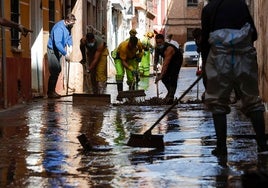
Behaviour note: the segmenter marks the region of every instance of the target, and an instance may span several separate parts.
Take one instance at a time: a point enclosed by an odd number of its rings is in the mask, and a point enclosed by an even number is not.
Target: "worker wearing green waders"
[[[144,55],[142,57],[141,61],[139,65],[139,71],[141,76],[146,76],[144,77],[150,76],[150,68],[151,58],[151,54],[153,51],[153,47],[150,40],[151,39],[154,37],[154,33],[152,32],[147,32],[144,36],[144,37],[141,42],[144,50]]]
[[[123,90],[123,80],[125,72],[126,72],[127,78],[127,84],[129,85],[129,89],[133,91],[135,84],[135,80],[134,75],[135,77],[138,72],[138,64],[143,54],[143,50],[141,46],[138,45],[138,38],[132,35],[129,39],[119,44],[118,48],[113,51],[112,54],[113,59],[114,57],[116,72],[116,79],[118,92]]]

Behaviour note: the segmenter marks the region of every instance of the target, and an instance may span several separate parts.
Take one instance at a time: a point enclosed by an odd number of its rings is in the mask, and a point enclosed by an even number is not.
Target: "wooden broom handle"
[[[177,105],[186,94],[197,84],[202,77],[202,73],[184,92],[179,98],[175,100],[173,104],[169,107],[159,119],[143,134],[151,134],[151,130],[167,115],[175,105]]]

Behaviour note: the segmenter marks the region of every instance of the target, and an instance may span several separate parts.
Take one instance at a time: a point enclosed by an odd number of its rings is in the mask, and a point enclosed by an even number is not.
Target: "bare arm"
[[[165,52],[165,57],[164,59],[162,68],[160,76],[162,77],[166,74],[168,66],[171,60],[173,55],[174,55],[175,51],[172,47],[168,47]]]
[[[80,41],[80,49],[82,56],[82,60],[79,62],[84,63],[86,62],[86,39],[84,36]]]
[[[156,78],[155,82],[157,82],[162,79],[165,74],[166,74],[168,67],[169,64],[171,60],[173,55],[175,54],[175,50],[171,47],[169,46],[164,53],[165,53],[165,57],[163,63],[162,69],[160,75]]]

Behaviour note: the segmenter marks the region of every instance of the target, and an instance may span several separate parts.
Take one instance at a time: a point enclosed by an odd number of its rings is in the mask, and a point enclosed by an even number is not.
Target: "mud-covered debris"
[[[169,100],[169,103],[166,99],[157,97],[152,97],[154,98],[144,99],[140,99],[136,98],[132,100],[126,100],[119,104],[115,104],[118,105],[128,105],[143,106],[147,106],[164,105],[172,105]],[[198,99],[192,100],[188,99],[190,100],[184,101],[180,101],[180,103],[185,104],[198,104],[202,103],[202,101]],[[177,99],[175,99],[174,101],[175,103]]]

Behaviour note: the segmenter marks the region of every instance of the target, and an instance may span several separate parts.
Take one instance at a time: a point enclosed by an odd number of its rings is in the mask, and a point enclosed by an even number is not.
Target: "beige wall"
[[[201,22],[200,17],[201,19],[201,11],[203,7],[203,1],[199,1],[199,3],[197,7],[187,7],[187,1],[169,0],[168,3],[167,20],[165,28],[166,32],[166,34],[173,34],[173,39],[177,41],[181,44],[184,44],[187,40],[187,28],[191,28],[192,29],[197,27],[201,27]]]

